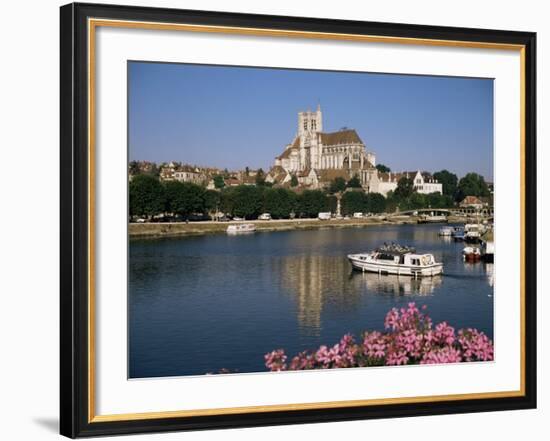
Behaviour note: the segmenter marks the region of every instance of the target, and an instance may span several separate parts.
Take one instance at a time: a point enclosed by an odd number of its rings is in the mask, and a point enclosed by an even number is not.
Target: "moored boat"
[[[479,248],[478,247],[474,247],[468,246],[469,247],[465,247],[462,253],[463,255],[463,259],[467,262],[471,263],[480,261],[481,259],[481,252]]]
[[[234,234],[251,233],[255,231],[257,227],[253,224],[249,223],[244,223],[246,224],[233,224],[228,226],[226,232],[229,234]]]
[[[433,254],[420,254],[413,248],[402,246],[395,244],[385,245],[369,253],[365,253],[351,254],[347,256],[353,268],[357,270],[377,273],[382,274],[391,274],[418,277],[428,276],[428,277],[437,275],[443,273],[443,264],[436,262]]]
[[[422,223],[447,223],[448,219],[446,215],[438,214],[430,213],[432,214],[424,214],[419,216],[417,223],[421,224]]]
[[[487,231],[487,227],[482,224],[466,224],[464,227],[464,240],[469,243],[479,243],[483,234]]]
[[[447,226],[440,228],[440,229],[438,233],[439,236],[444,236],[448,237],[452,236],[455,231],[455,229],[454,227]]]

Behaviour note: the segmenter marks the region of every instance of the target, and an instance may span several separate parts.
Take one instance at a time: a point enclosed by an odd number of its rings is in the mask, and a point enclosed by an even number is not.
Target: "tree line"
[[[187,219],[194,214],[203,214],[213,217],[216,213],[221,212],[227,215],[242,217],[246,219],[255,219],[264,212],[270,213],[273,218],[278,219],[288,218],[293,215],[297,217],[317,217],[319,212],[336,212],[336,197],[319,190],[306,190],[298,194],[292,190],[281,188],[274,188],[267,186],[242,185],[231,187],[225,187],[218,190],[209,190],[197,184],[175,181],[161,182],[153,176],[146,174],[134,176],[129,185],[129,210],[132,217],[151,217],[169,213]]]
[[[262,213],[266,212],[276,219],[283,219],[295,216],[307,218],[317,217],[320,212],[336,212],[339,198],[343,215],[351,215],[356,212],[373,213],[404,211],[425,208],[451,208],[466,196],[490,196],[490,191],[482,176],[470,173],[460,180],[450,172],[444,170],[433,175],[443,186],[443,193],[420,194],[415,191],[412,179],[403,177],[399,180],[397,188],[385,195],[364,192],[357,177],[353,177],[347,182],[339,177],[330,183],[327,190],[305,190],[299,193],[285,188],[275,188],[265,185],[216,186],[217,190],[210,190],[196,184],[174,181],[162,182],[153,174],[139,174],[133,177],[129,186],[129,210],[132,217],[152,217],[164,214],[172,214],[187,219],[192,215],[197,214],[213,217],[218,213],[250,219],[255,219]],[[262,183],[262,175],[258,180]]]

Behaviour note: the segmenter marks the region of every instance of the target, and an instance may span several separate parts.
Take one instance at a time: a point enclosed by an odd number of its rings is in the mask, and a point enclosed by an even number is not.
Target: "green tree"
[[[349,188],[361,188],[361,183],[358,175],[356,174],[348,181],[347,186]]]
[[[261,168],[257,171],[255,179],[256,185],[261,186],[265,185],[266,184],[265,179],[265,174],[262,168]]]
[[[424,194],[417,193],[415,192],[410,195],[408,199],[405,203],[407,205],[407,209],[418,209],[427,207],[428,203],[427,204],[427,199]]]
[[[163,212],[165,205],[165,192],[164,187],[156,177],[145,174],[139,174],[132,179],[129,185],[129,207],[130,215],[135,216],[153,216]]]
[[[217,175],[213,177],[213,179],[214,185],[216,189],[221,189],[225,187],[225,184],[223,176],[219,175]]]
[[[347,215],[351,215],[356,212],[368,212],[368,202],[367,197],[365,193],[361,191],[349,191],[344,193],[341,200],[341,207],[343,214]]]
[[[319,190],[305,190],[298,198],[298,211],[302,216],[307,217],[317,217],[320,212],[328,211],[329,207],[329,201],[327,195],[323,192]]]
[[[256,218],[260,214],[263,207],[263,189],[255,186],[242,185],[233,188],[233,196],[232,194],[233,204],[232,214],[241,217],[248,219]]]
[[[386,195],[386,204],[385,211],[388,213],[392,213],[398,210],[399,206],[400,198],[395,195],[394,191],[389,191]]]
[[[160,175],[160,169],[157,165],[156,163],[153,163],[151,167],[150,174],[158,178]]]
[[[282,188],[266,188],[264,192],[264,211],[270,213],[272,217],[276,219],[289,218],[291,212],[294,212],[296,208],[296,194],[292,191]]]
[[[456,175],[452,173],[445,169],[440,171],[433,174],[433,176],[438,182],[442,184],[443,194],[453,197],[455,196],[457,189],[458,179]]]
[[[430,208],[451,208],[453,205],[453,198],[449,195],[441,194],[438,192],[432,193],[426,195],[427,202]]]
[[[394,195],[399,198],[403,199],[407,199],[412,195],[414,191],[414,187],[412,179],[405,177],[401,177],[398,182],[396,190],[394,191]]]
[[[200,186],[195,184],[175,181],[170,181],[165,184],[166,200],[166,209],[172,213],[178,214],[186,218],[193,213],[205,213],[206,211],[204,196],[205,190]]]
[[[219,207],[220,211],[226,214],[232,214],[234,209],[235,203],[235,187],[229,187],[221,190],[220,195],[220,202]]]
[[[291,177],[290,186],[293,187],[297,187],[299,184],[299,182],[296,176],[296,175],[293,174]]]
[[[129,174],[132,176],[134,176],[140,173],[140,169],[138,161],[137,161],[134,160],[129,162]]]
[[[483,177],[476,173],[468,173],[462,178],[460,180],[458,184],[457,199],[462,200],[465,196],[469,196],[486,197],[490,195],[489,189]]]
[[[376,167],[377,170],[382,173],[387,173],[391,171],[391,169],[385,165],[383,164],[377,164]]]
[[[326,208],[327,206],[327,211],[331,211],[329,212],[334,213],[338,210],[337,209],[338,200],[336,195],[330,195],[328,196],[327,197],[327,203]]]
[[[386,198],[382,194],[378,193],[369,193],[365,195],[368,209],[367,211],[373,213],[381,213],[385,212],[386,208]]]
[[[343,192],[346,188],[346,182],[344,178],[340,177],[336,177],[336,178],[332,180],[329,186],[329,192],[333,194],[336,193]]]
[[[205,212],[209,214],[215,213],[219,207],[221,199],[221,195],[219,191],[211,190],[206,190],[203,194],[204,208]]]

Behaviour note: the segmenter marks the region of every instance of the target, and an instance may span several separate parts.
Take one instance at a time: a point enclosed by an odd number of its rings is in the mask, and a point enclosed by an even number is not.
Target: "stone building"
[[[351,179],[354,175],[359,175],[362,185],[366,188],[371,177],[375,172],[375,154],[367,151],[365,145],[355,130],[345,128],[335,132],[324,132],[322,113],[320,106],[314,111],[298,112],[298,130],[294,139],[276,159],[274,166],[267,177],[266,181],[285,185],[290,180],[292,175],[296,176],[301,185],[316,188],[323,186],[336,177],[342,177],[347,180]]]

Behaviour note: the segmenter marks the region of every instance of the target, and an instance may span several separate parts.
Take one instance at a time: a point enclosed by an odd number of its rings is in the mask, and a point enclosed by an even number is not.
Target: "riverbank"
[[[327,220],[323,221],[316,219],[295,219],[293,220],[246,221],[232,222],[220,222],[210,221],[200,222],[156,223],[133,223],[129,224],[129,237],[134,238],[157,237],[171,237],[191,235],[199,235],[221,233],[225,233],[229,225],[246,223],[256,225],[256,231],[282,231],[306,229],[356,227],[372,225],[379,225],[385,223],[384,221],[364,219],[336,220]]]
[[[129,224],[129,234],[130,238],[145,238],[174,237],[225,233],[229,225],[243,223],[253,223],[256,227],[256,231],[277,231],[300,230],[328,228],[337,228],[366,227],[376,225],[416,224],[418,219],[412,216],[408,218],[401,218],[393,220],[380,220],[375,218],[345,219],[338,220],[334,219],[329,220],[307,219],[257,221],[227,222],[222,222],[208,221],[200,222],[156,223],[133,223]],[[454,220],[450,218],[448,222],[459,222],[458,218]]]

